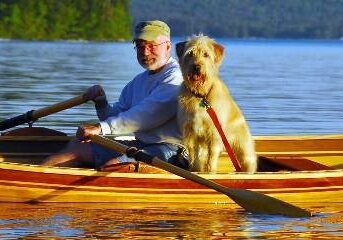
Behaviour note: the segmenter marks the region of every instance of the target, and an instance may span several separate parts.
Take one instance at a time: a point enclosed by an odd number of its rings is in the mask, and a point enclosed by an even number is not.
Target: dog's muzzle
[[[193,65],[191,69],[189,77],[191,79],[189,80],[196,81],[194,82],[202,80],[204,77],[202,73],[201,74],[201,69],[200,65]]]

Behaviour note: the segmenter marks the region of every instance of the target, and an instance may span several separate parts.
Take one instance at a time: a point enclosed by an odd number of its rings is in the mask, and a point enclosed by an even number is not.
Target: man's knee
[[[75,160],[89,164],[94,164],[94,156],[90,143],[86,142],[85,143],[77,141],[71,141],[67,149],[68,152],[74,155],[75,159]]]

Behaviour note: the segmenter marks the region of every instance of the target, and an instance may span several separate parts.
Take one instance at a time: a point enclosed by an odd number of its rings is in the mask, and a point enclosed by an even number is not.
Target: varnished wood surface
[[[228,197],[192,182],[168,173],[142,173],[100,172],[90,169],[80,169],[45,167],[29,164],[37,164],[45,157],[63,148],[74,137],[68,136],[0,136],[0,202],[7,202],[137,202],[188,202],[192,203],[225,202],[231,202]],[[324,135],[322,136],[263,136],[255,137],[258,155],[270,158],[276,158],[285,164],[278,165],[276,172],[260,172],[255,174],[235,173],[230,161],[225,153],[221,156],[218,174],[199,174],[204,178],[212,180],[218,183],[231,188],[241,188],[261,192],[291,203],[306,202],[343,202],[343,135]],[[310,160],[315,162],[320,170],[304,171],[290,171],[287,167],[287,163],[294,165],[301,169],[311,166],[305,162]],[[335,170],[320,169],[321,164]],[[305,161],[300,161],[304,157]]]
[[[0,163],[0,201],[17,201],[22,202],[29,201],[58,202],[62,201],[83,202],[112,202],[138,202],[142,201],[157,202],[161,201],[174,202],[192,201],[201,203],[210,202],[230,202],[230,200],[213,191],[200,185],[171,174],[147,174],[98,172],[94,170],[44,167],[19,164]],[[335,171],[282,172],[250,174],[239,173],[219,174],[200,174],[204,178],[213,180],[227,187],[248,189],[271,195],[280,199],[295,202],[343,201],[343,173],[340,169]]]

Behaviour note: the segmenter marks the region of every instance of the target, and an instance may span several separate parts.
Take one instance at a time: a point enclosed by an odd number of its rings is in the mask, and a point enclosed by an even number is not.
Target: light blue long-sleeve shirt
[[[147,70],[138,75],[130,82],[126,85],[122,91],[118,101],[111,106],[108,104],[101,108],[97,109],[97,114],[99,118],[103,134],[129,134],[133,133],[137,139],[147,143],[165,142],[172,143],[180,143],[181,134],[177,124],[176,116],[177,106],[177,97],[180,85],[183,80],[179,65],[175,59],[170,58],[165,67],[159,72],[151,75]]]

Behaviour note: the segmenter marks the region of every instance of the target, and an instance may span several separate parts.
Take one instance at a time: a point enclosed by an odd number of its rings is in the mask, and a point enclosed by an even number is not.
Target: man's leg
[[[43,161],[42,165],[45,166],[55,166],[74,167],[78,167],[86,165],[89,166],[93,166],[94,168],[95,163],[94,156],[92,150],[91,144],[89,143],[82,143],[78,141],[74,140],[76,141],[72,141],[68,144],[67,148],[56,154],[51,155],[47,159]]]
[[[116,164],[121,163],[131,162],[135,162],[135,160],[127,157],[125,154],[120,154],[113,151],[114,150],[105,149],[101,147],[97,147],[93,146],[94,154],[95,156],[96,168],[100,169],[109,167]],[[118,140],[116,141],[130,147],[135,147],[139,149],[141,149],[142,145],[141,141],[135,140]]]

